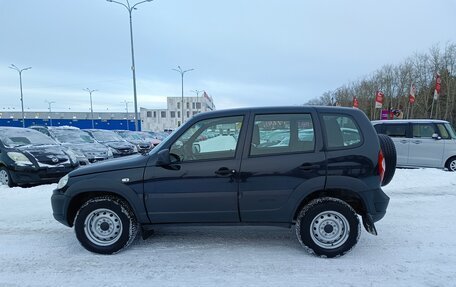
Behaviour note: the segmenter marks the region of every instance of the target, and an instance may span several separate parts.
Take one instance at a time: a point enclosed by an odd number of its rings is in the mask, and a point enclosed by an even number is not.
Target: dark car
[[[203,113],[193,117],[148,154],[122,158],[79,169],[62,178],[52,196],[53,215],[60,222],[70,227],[74,225],[76,235],[81,244],[89,251],[105,254],[112,254],[129,245],[141,229],[145,238],[154,229],[167,224],[246,225],[269,225],[287,227],[296,226],[296,236],[306,249],[320,256],[333,257],[345,254],[356,244],[361,233],[359,217],[362,217],[364,226],[369,233],[377,235],[374,223],[385,215],[390,198],[381,189],[393,178],[395,154],[394,145],[389,138],[377,134],[364,113],[358,109],[329,107],[273,107],[228,110]],[[288,143],[270,146],[261,145],[276,129],[288,134]],[[205,135],[214,131],[231,131],[210,137]],[[344,129],[350,129],[350,136],[344,135]]]
[[[93,129],[87,129],[83,130],[91,136],[98,142],[104,145],[110,149],[114,157],[118,157],[131,155],[139,152],[136,146],[130,143],[125,140],[119,135],[111,130]]]
[[[99,143],[90,135],[76,127],[64,126],[57,127],[47,127],[46,130],[54,140],[64,146],[72,149],[75,153],[81,165],[84,165],[108,159],[113,158],[113,154],[111,150],[105,146]],[[31,128],[44,133],[41,126],[40,128],[32,126]]]
[[[0,184],[9,186],[22,185],[32,185],[42,183],[50,183],[55,182],[78,166],[78,162],[73,152],[61,146],[50,138],[37,131],[30,129],[7,127],[0,127]]]
[[[142,153],[146,153],[150,151],[154,146],[151,141],[146,139],[142,133],[142,132],[129,131],[125,130],[115,130],[116,133],[119,134],[122,138],[131,143],[137,146],[138,152]]]

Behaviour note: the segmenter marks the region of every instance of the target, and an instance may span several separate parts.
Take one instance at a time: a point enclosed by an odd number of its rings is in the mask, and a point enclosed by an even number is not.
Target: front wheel
[[[296,227],[296,235],[301,244],[311,253],[324,257],[330,258],[343,255],[352,249],[358,241],[360,234],[360,223],[357,214],[348,204],[341,200],[334,198],[327,197],[313,200],[302,209],[297,218]]]
[[[89,200],[79,209],[74,223],[76,236],[83,247],[92,252],[103,254],[113,254],[128,246],[135,238],[138,232],[138,225],[135,217],[129,206],[124,201],[112,196],[106,196],[102,197],[97,197]]]
[[[12,180],[9,171],[4,167],[0,167],[0,185],[5,185],[9,187],[13,187],[14,185],[13,181]]]
[[[447,167],[448,171],[456,172],[456,157],[453,157],[449,159],[446,164],[446,169]]]

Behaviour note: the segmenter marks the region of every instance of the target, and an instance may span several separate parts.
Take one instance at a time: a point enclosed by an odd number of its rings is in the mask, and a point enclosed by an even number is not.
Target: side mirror
[[[433,139],[437,140],[441,140],[441,137],[436,133],[435,132],[432,136]]]
[[[196,143],[195,142],[192,146],[192,150],[193,154],[197,154],[200,153],[201,149],[200,144]]]
[[[170,156],[169,151],[168,149],[165,149],[158,152],[157,156],[157,160],[156,165],[161,166],[167,166],[171,164]]]

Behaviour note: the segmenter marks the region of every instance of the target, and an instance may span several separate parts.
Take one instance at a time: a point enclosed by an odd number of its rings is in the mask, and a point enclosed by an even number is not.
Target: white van
[[[441,120],[411,119],[407,120],[391,120],[371,121],[378,134],[385,134],[391,137],[395,144],[397,152],[397,167],[424,167],[445,168],[451,171],[456,171],[456,132],[449,122]]]

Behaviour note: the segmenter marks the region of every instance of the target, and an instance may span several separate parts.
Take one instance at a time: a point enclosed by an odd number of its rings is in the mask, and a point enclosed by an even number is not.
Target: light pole
[[[131,66],[133,78],[133,89],[134,95],[135,117],[135,130],[137,131],[139,130],[138,125],[138,113],[137,102],[136,81],[135,71],[134,50],[133,39],[132,18],[132,11],[137,9],[136,6],[143,3],[147,2],[151,2],[154,0],[147,0],[141,1],[137,3],[132,6],[130,5],[128,0],[126,0],[126,4],[112,0],[107,0],[105,1],[115,3],[121,5],[127,9],[129,14],[130,26],[130,36],[131,48],[132,66]]]
[[[33,67],[29,67],[21,69],[20,69],[16,66],[13,64],[12,63],[9,67],[10,69],[14,69],[15,70],[19,73],[20,83],[20,90],[21,96],[20,98],[21,102],[22,116],[22,120],[23,128],[25,128],[25,118],[24,109],[23,98],[22,81],[22,73],[23,71],[31,69]]]
[[[191,90],[191,92],[195,93],[197,98],[196,109],[197,109],[197,113],[199,113],[198,104],[197,106],[198,102],[199,93],[204,92],[203,90]]]
[[[128,108],[128,104],[132,102],[128,102],[127,100],[124,100],[124,102],[121,102],[125,104],[126,116],[126,129],[129,130],[129,123],[128,114],[129,116],[128,112],[129,114]]]
[[[53,126],[52,119],[52,104],[56,102],[52,101],[49,101],[47,100],[44,102],[48,103],[49,114],[50,124],[51,128]]]
[[[86,88],[82,90],[89,92],[90,98],[90,103],[91,117],[92,125],[92,129],[94,129],[94,120],[93,111],[92,94],[94,92],[98,90],[91,90],[88,88]]]
[[[183,81],[185,73],[189,72],[194,70],[195,69],[191,69],[183,70],[179,65],[177,69],[171,69],[181,74],[181,126],[184,122],[184,85],[184,81]]]

